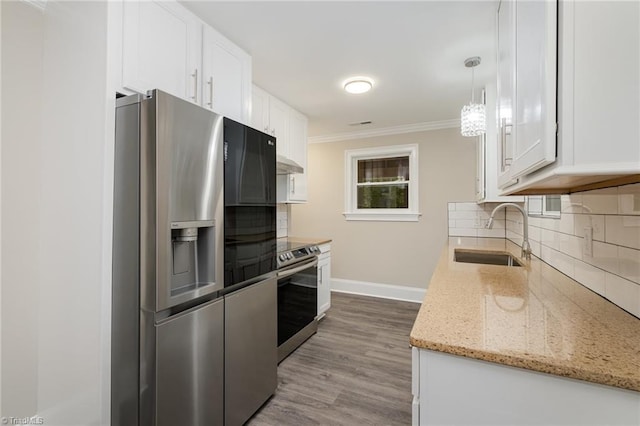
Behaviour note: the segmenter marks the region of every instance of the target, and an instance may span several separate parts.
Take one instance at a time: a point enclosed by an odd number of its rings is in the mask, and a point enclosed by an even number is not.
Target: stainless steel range
[[[278,242],[277,252],[278,276],[278,362],[280,362],[317,331],[317,303],[318,255],[320,251],[318,246],[289,241]]]

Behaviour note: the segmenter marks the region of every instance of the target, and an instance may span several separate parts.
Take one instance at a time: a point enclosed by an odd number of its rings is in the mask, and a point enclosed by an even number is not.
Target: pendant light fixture
[[[471,137],[478,136],[484,134],[486,129],[485,104],[476,104],[474,101],[474,72],[473,68],[480,64],[481,58],[476,56],[466,59],[464,63],[467,68],[471,68],[472,73],[471,96],[471,102],[463,107],[461,111],[461,132],[462,136]]]

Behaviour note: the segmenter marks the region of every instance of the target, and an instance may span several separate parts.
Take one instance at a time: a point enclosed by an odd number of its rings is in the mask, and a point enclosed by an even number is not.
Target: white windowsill
[[[408,212],[392,212],[387,213],[371,212],[360,212],[356,213],[348,212],[343,213],[347,221],[386,221],[409,222],[417,222],[422,213]]]

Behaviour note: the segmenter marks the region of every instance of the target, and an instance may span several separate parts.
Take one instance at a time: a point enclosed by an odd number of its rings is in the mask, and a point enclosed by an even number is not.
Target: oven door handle
[[[287,269],[283,271],[279,271],[277,275],[278,279],[287,277],[295,274],[303,270],[317,265],[318,263],[318,259],[316,256],[314,259],[308,262],[306,262],[302,265],[291,269]]]

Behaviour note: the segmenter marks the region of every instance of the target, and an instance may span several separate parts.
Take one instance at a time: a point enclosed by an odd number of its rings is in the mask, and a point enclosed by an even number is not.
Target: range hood
[[[281,155],[276,155],[276,166],[277,174],[283,175],[284,174],[303,173],[304,168],[292,160],[285,157]]]

